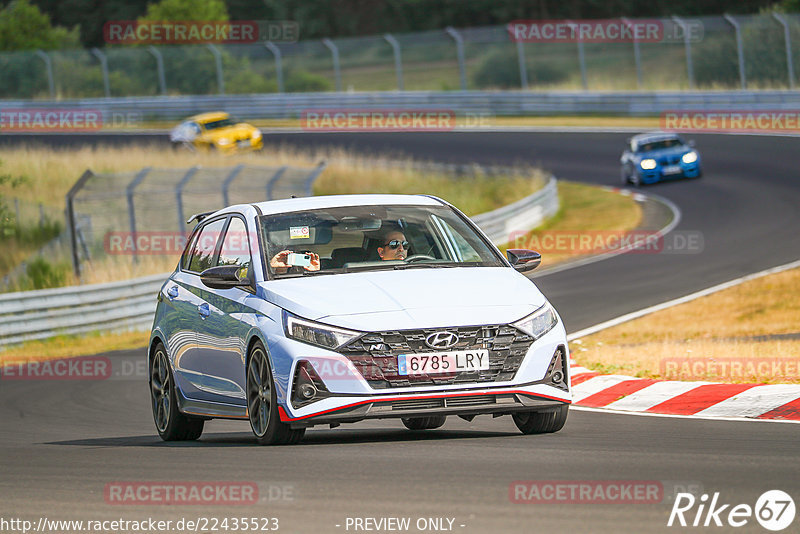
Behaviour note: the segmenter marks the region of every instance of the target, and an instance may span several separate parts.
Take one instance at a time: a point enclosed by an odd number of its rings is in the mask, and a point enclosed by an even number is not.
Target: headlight
[[[693,163],[697,161],[698,157],[697,153],[694,150],[683,155],[681,159],[684,163],[689,164]]]
[[[541,337],[548,332],[557,324],[558,320],[556,313],[548,302],[530,315],[510,325],[537,339]]]
[[[284,323],[287,336],[296,340],[330,349],[335,349],[360,336],[362,332],[359,332],[343,329],[297,317],[287,312],[284,312]]]
[[[261,138],[262,136],[262,134],[260,130],[256,129],[253,133],[251,138],[254,140],[257,140]]]
[[[655,168],[656,166],[656,160],[654,159],[643,159],[640,163],[641,168],[647,170],[651,170]]]
[[[225,138],[221,138],[218,140],[218,144],[221,146],[225,146],[230,144],[231,142],[229,139]]]

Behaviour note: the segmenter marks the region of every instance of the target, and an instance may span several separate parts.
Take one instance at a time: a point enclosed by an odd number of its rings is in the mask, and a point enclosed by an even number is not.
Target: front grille
[[[659,159],[659,163],[663,166],[664,165],[673,165],[679,163],[680,161],[681,156],[679,155],[673,155],[671,156],[665,156]]]
[[[440,329],[402,330],[368,333],[338,350],[349,358],[372,388],[378,389],[451,384],[505,381],[513,378],[534,339],[512,327],[505,325],[491,325]],[[446,351],[485,349],[489,350],[489,369],[480,371],[408,376],[398,374],[397,359],[398,354],[409,354],[439,352],[429,348],[424,341],[428,335],[440,331],[456,332],[459,337],[459,342]]]

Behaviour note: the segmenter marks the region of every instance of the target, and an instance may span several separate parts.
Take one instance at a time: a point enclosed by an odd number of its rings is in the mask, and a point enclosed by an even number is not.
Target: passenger
[[[378,254],[382,260],[403,260],[406,258],[409,244],[402,232],[398,230],[392,230],[385,235],[383,241],[383,246],[379,246],[377,249]]]

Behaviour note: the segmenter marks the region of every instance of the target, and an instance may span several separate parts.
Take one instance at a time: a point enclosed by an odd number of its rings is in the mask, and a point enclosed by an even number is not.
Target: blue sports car
[[[637,135],[629,139],[629,143],[621,157],[621,176],[623,184],[632,184],[636,186],[677,178],[699,178],[702,174],[700,154],[695,150],[693,141],[685,142],[677,134],[661,132],[651,132]]]

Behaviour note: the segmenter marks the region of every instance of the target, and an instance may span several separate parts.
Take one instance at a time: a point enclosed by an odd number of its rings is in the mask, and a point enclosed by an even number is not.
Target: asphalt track
[[[441,430],[412,434],[393,421],[376,421],[330,429],[310,430],[300,446],[273,448],[255,447],[246,423],[211,421],[199,443],[165,445],[156,437],[149,408],[145,374],[134,365],[142,355],[126,353],[109,355],[119,376],[104,381],[0,381],[0,517],[67,519],[173,519],[205,516],[278,517],[282,532],[346,532],[347,517],[411,517],[413,533],[417,517],[454,517],[453,530],[465,532],[660,532],[678,529],[666,527],[672,505],[668,496],[659,504],[511,504],[509,486],[517,480],[547,481],[560,480],[660,481],[666,490],[690,486],[718,496],[721,503],[754,505],[760,493],[780,488],[800,502],[800,426],[786,423],[714,421],[665,417],[644,417],[572,410],[565,429],[555,435],[520,436],[509,418],[477,418],[470,423],[452,417]],[[795,167],[800,138],[746,136],[696,135],[706,174],[702,179],[676,182],[645,188],[679,205],[683,217],[674,233],[700,233],[704,249],[690,253],[630,254],[536,278],[536,283],[559,309],[570,331],[800,257],[800,188]],[[389,151],[438,161],[512,164],[518,162],[541,164],[562,178],[617,186],[618,157],[627,134],[480,132],[408,134],[267,134],[266,143],[336,144],[367,152]],[[195,481],[256,481],[262,501],[251,506],[120,506],[105,503],[104,486],[115,481]],[[753,517],[739,532],[764,532]],[[786,533],[800,530],[797,518]],[[734,530],[726,525],[713,531]]]

